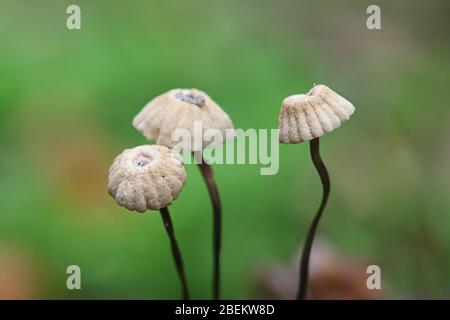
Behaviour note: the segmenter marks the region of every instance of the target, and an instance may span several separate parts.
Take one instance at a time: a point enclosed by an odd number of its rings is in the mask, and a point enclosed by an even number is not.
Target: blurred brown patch
[[[310,260],[310,280],[308,290],[308,299],[321,299],[340,300],[361,299],[365,300],[374,299],[382,298],[382,290],[369,290],[365,284],[369,275],[366,272],[367,266],[371,264],[363,260],[341,255],[335,252],[332,248],[320,241],[317,241],[313,248]],[[289,263],[285,265],[278,264],[270,267],[260,273],[257,282],[257,290],[265,299],[274,299],[291,300],[296,298],[298,287],[299,258],[300,254],[297,254],[295,258]]]
[[[51,149],[42,155],[44,159],[50,166],[52,174],[56,180],[56,182],[74,202],[87,206],[96,206],[104,203],[106,192],[107,173],[110,161],[98,143],[93,139],[78,136],[76,137],[67,137],[63,143],[59,144],[53,144]]]
[[[36,264],[32,256],[22,249],[15,246],[0,244],[0,300],[32,299],[37,297],[39,293],[39,277]]]
[[[110,141],[90,111],[95,108],[79,97],[73,97],[72,105],[67,105],[67,97],[47,94],[30,96],[24,103],[24,111],[16,118],[19,135],[19,142],[28,157],[37,160],[34,164],[39,171],[38,173],[44,181],[50,178],[50,183],[54,185],[58,193],[56,196],[71,201],[71,208],[81,207],[87,209],[107,206],[111,203],[106,190],[108,170],[113,158],[106,147]],[[93,210],[80,210],[88,213]],[[64,106],[63,110],[55,106]]]

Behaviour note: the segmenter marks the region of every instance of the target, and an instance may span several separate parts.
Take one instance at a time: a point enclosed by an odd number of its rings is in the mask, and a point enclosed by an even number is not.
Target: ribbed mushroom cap
[[[200,139],[202,147],[206,148],[223,143],[227,139],[233,136],[227,129],[233,129],[233,124],[229,117],[216,102],[211,99],[205,92],[195,89],[173,89],[155,98],[148,103],[144,107],[133,120],[133,126],[147,138],[151,140],[156,140],[157,144],[174,147],[178,141],[172,141],[172,134],[175,129],[185,129],[189,131],[192,139],[189,149],[195,151],[200,147],[194,145],[194,124],[196,121],[201,122],[202,128]],[[211,142],[204,134],[207,129],[217,129],[222,133],[223,141],[215,141]]]
[[[131,149],[127,149],[117,156],[109,170],[109,176],[108,191],[111,196],[116,199],[118,204],[130,210],[135,210],[139,212],[143,212],[147,210],[158,210],[171,204],[178,196],[182,190],[186,179],[186,173],[180,155],[165,146],[153,145],[143,145]]]
[[[325,85],[316,85],[306,94],[300,94],[287,97],[283,100],[279,117],[280,142],[288,144],[299,143],[319,137],[341,126],[341,124],[348,120],[355,110],[354,106],[348,101]]]

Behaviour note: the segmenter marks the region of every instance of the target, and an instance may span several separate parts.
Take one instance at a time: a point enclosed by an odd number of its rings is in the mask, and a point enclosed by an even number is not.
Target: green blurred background
[[[181,296],[165,230],[157,213],[136,214],[117,206],[107,193],[107,171],[114,157],[125,148],[147,143],[130,123],[145,103],[158,94],[176,87],[197,87],[209,93],[231,117],[236,128],[277,128],[280,103],[284,96],[307,91],[315,83],[325,83],[354,103],[357,112],[341,129],[321,139],[322,153],[332,177],[332,194],[318,233],[343,255],[367,259],[381,267],[386,297],[448,298],[450,291],[450,125],[449,55],[450,5],[448,1],[238,1],[30,1],[0,0],[0,282],[3,298],[118,298],[175,299]],[[257,273],[273,264],[289,262],[304,236],[321,196],[320,181],[310,161],[308,145],[280,145],[280,172],[273,176],[260,176],[258,165],[214,165],[224,207],[223,298],[261,298],[257,288]],[[171,210],[193,297],[210,299],[211,243],[211,208],[207,192],[196,165],[187,165],[188,183]],[[382,30],[371,31],[366,28],[366,7],[372,3],[381,6]],[[66,28],[66,8],[70,3],[81,6],[82,29],[71,31]],[[73,263],[82,269],[82,291],[66,289],[66,268]]]

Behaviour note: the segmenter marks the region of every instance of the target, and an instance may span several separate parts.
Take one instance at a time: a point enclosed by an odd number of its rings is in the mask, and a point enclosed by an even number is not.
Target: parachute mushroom
[[[321,203],[317,212],[309,228],[304,245],[301,257],[300,268],[299,289],[297,298],[301,300],[305,299],[307,290],[309,261],[312,246],[315,234],[324,209],[327,203],[330,191],[330,181],[328,172],[324,163],[321,158],[319,150],[319,137],[336,129],[343,123],[348,120],[355,110],[352,104],[325,85],[315,85],[308,93],[290,96],[284,99],[282,103],[279,118],[279,137],[280,143],[289,144],[295,144],[310,141],[310,152],[313,163],[320,177],[323,187],[323,194]]]

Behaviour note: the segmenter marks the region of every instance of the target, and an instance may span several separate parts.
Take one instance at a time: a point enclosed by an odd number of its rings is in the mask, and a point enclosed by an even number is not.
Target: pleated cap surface
[[[279,118],[279,137],[280,143],[291,144],[304,142],[321,136],[332,131],[341,126],[344,122],[348,120],[355,110],[354,106],[347,100],[333,91],[328,87],[324,85],[316,85],[306,94],[293,95],[284,99],[282,103]]]
[[[145,105],[144,107],[133,120],[133,126],[144,135],[147,139],[156,140],[157,144],[173,147],[180,141],[176,139],[173,139],[172,135],[176,129],[182,129],[190,134],[190,141],[184,145],[184,148],[194,151],[215,146],[223,143],[228,139],[234,136],[232,121],[219,105],[204,92],[197,89],[173,89],[155,98]],[[221,135],[222,139],[212,138],[204,133],[210,129],[218,130]],[[197,143],[193,140],[197,134]],[[195,130],[195,123],[200,130]]]
[[[164,146],[154,145],[143,145],[130,149],[124,150],[120,155],[116,157],[109,171],[108,192],[116,201],[121,206],[133,211],[143,212],[147,210],[158,210],[171,204],[178,196],[182,190],[186,179],[186,172],[181,158],[179,154]]]

